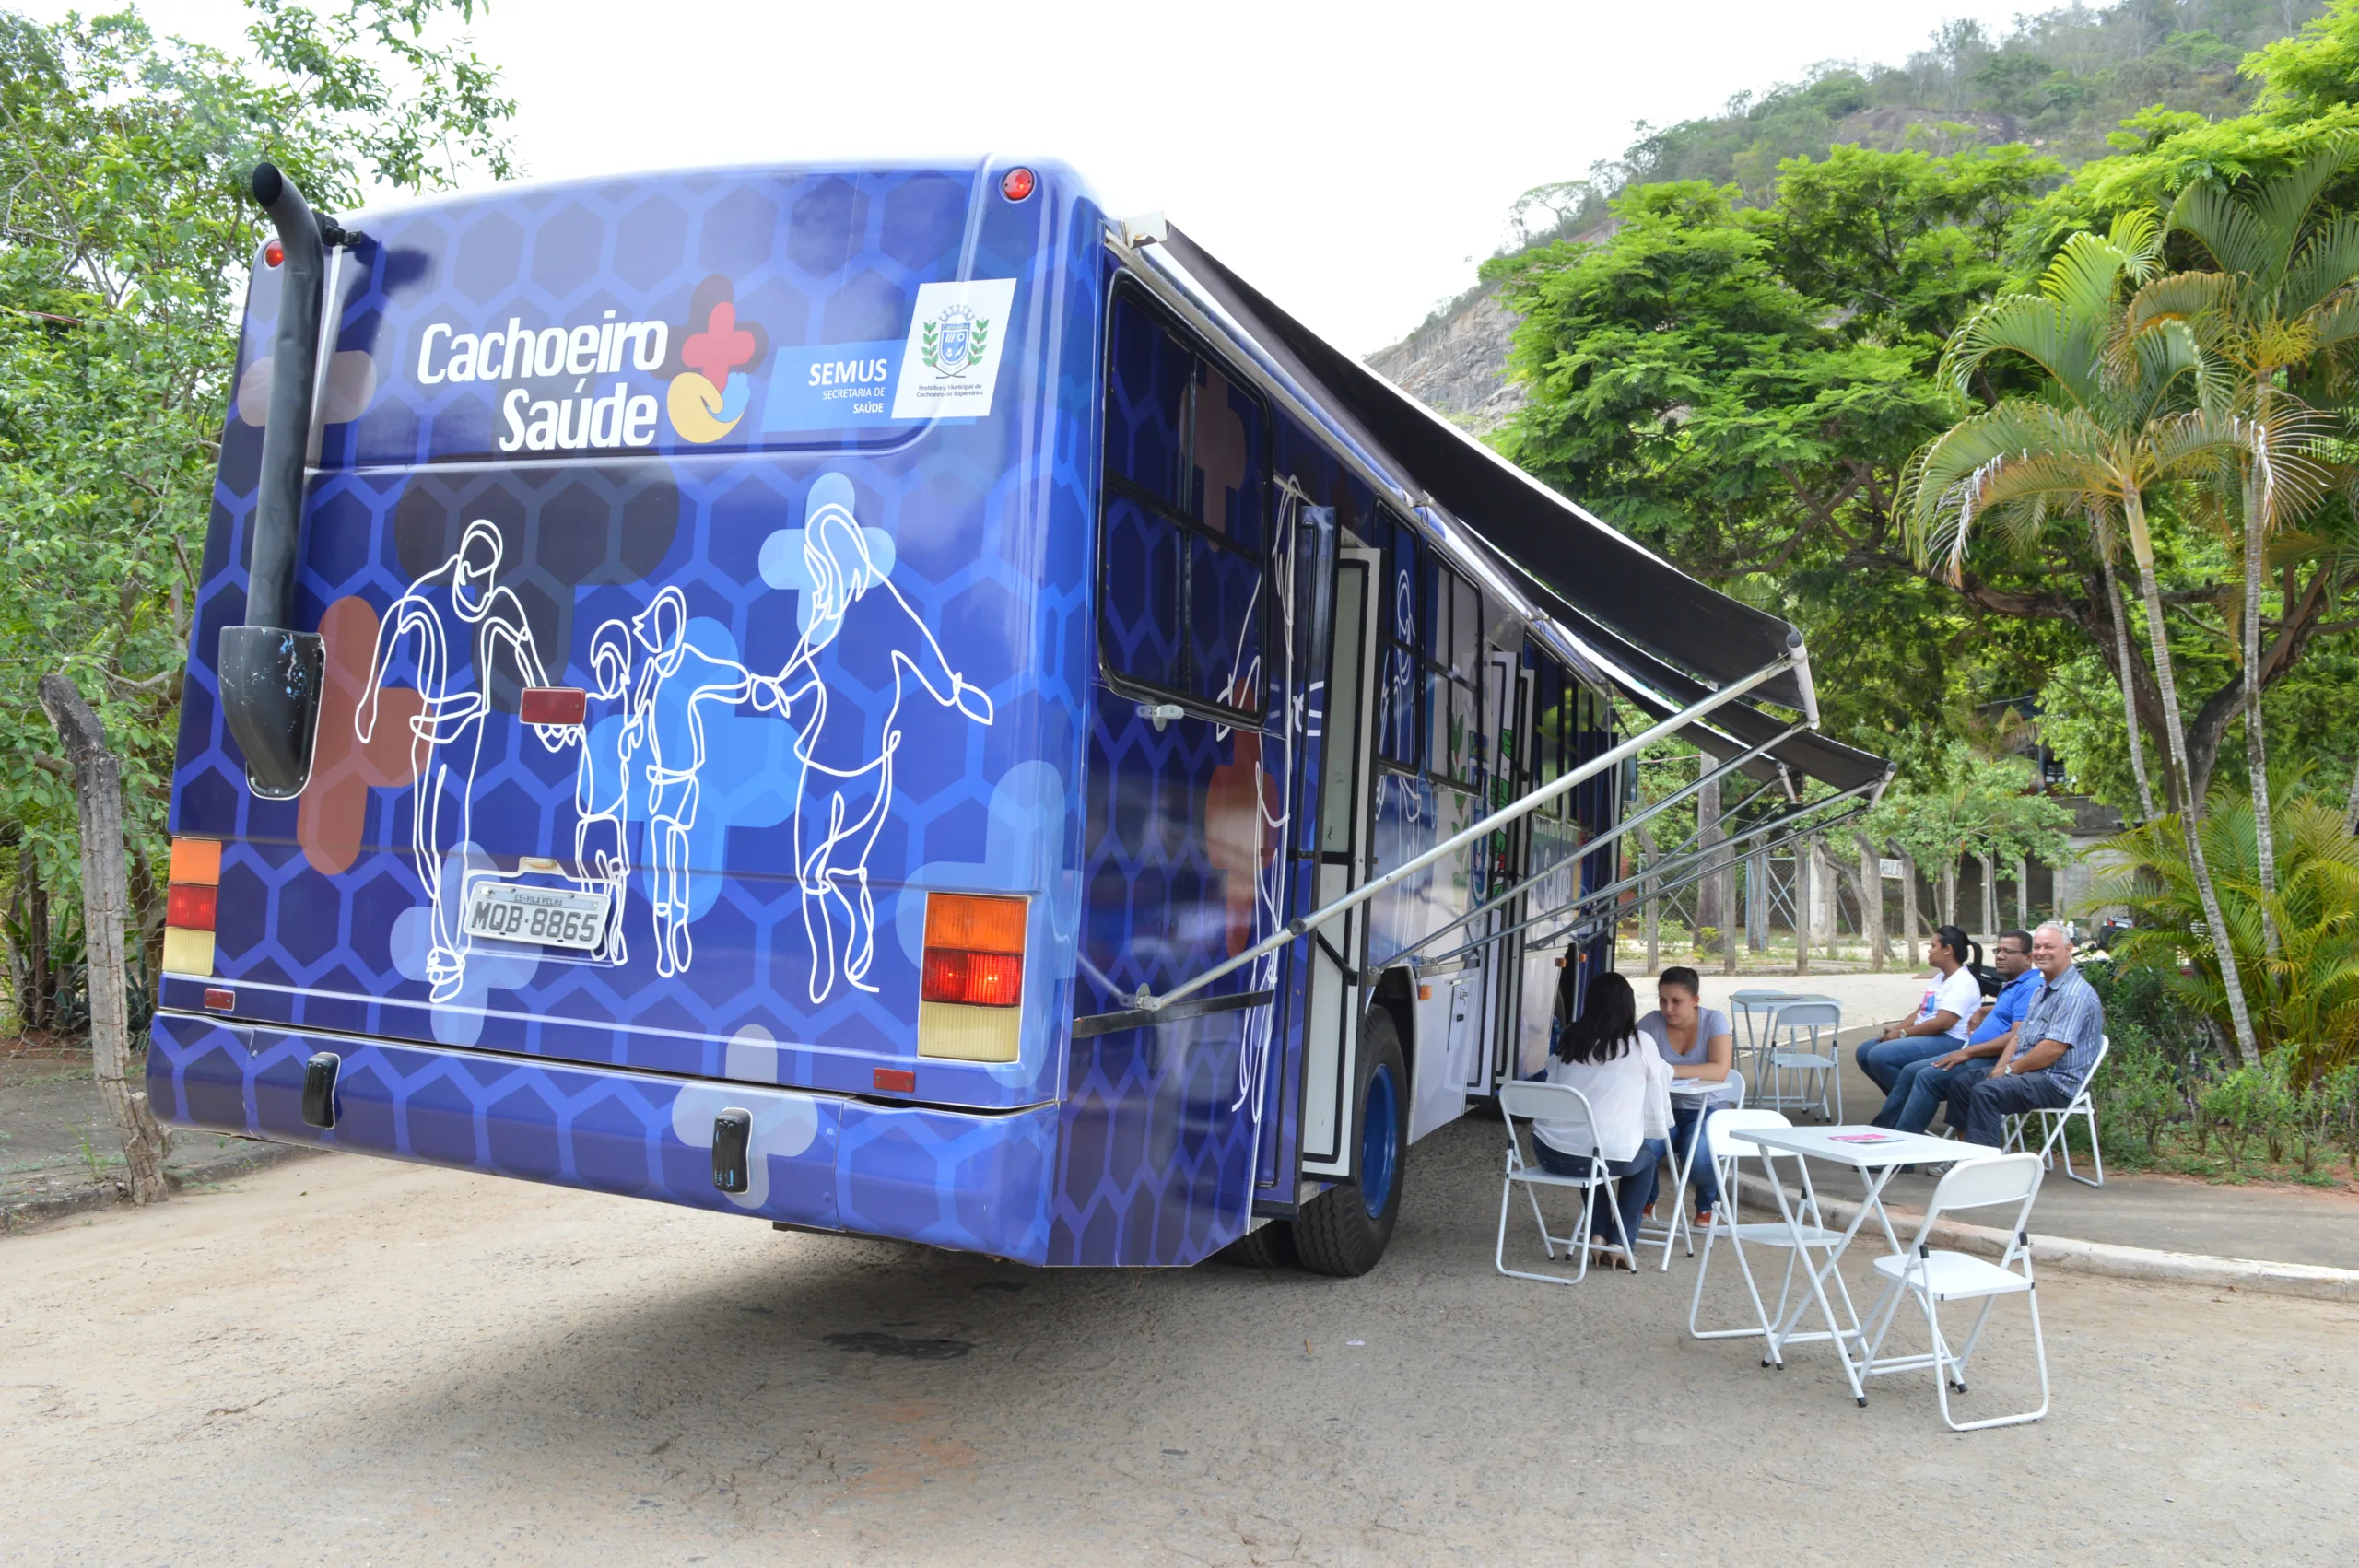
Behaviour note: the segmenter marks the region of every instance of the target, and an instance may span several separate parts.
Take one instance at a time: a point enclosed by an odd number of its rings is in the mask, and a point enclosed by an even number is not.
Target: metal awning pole
[[[1616,895],[1652,878],[1666,875],[1666,868],[1660,867],[1576,897],[1496,933],[1482,937],[1428,959],[1420,967],[1428,967],[1544,921],[1568,918],[1585,906]],[[1690,855],[1669,869],[1674,873],[1713,860],[1731,848],[1799,821],[1878,787],[1872,783],[1812,802]],[[1658,888],[1653,896],[1660,897],[1712,873],[1719,867],[1708,865]],[[1824,831],[1831,823],[1822,823],[1799,828],[1762,848],[1776,849],[1803,833]],[[1380,964],[1395,962],[1394,956],[1387,956]],[[1855,812],[1835,820],[1848,820]]]
[[[1710,771],[1669,796],[1583,843],[1569,855],[1532,874],[1392,955],[1387,962],[1402,962],[1432,942],[1508,902],[1538,883],[1570,869],[1596,850],[1610,844],[1715,781],[1738,769],[1778,744],[1805,731],[1806,726],[1798,725]],[[1747,803],[1774,784],[1765,784],[1738,807]]]
[[[1780,779],[1774,778],[1762,784],[1733,806],[1725,809],[1715,825],[1723,825],[1771,790],[1780,788]],[[1698,826],[1677,844],[1656,852],[1655,870],[1659,872],[1661,866],[1676,859],[1696,843],[1706,829],[1700,821]]]
[[[1640,751],[1786,672],[1802,645],[1799,634],[1794,634],[1788,655],[1720,689],[1449,837],[1395,869],[1367,882],[1311,914],[1289,920],[1283,930],[1157,997],[1143,984],[1132,1004],[1137,1010],[1153,1012],[1245,965],[1278,951],[1309,930],[1431,866],[1624,761]]]

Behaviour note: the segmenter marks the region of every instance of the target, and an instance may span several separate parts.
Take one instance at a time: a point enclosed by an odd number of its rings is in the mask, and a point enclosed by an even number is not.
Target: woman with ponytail
[[[1671,1067],[1637,1031],[1635,996],[1625,977],[1608,972],[1593,977],[1576,1014],[1557,1026],[1545,1082],[1570,1085],[1584,1094],[1592,1112],[1596,1149],[1604,1156],[1604,1174],[1615,1179],[1614,1199],[1622,1220],[1621,1236],[1636,1239],[1644,1209],[1654,1200],[1658,1167],[1669,1149]],[[1532,1129],[1539,1164],[1553,1174],[1576,1176],[1590,1174],[1590,1129],[1536,1121]],[[1591,1246],[1617,1264],[1634,1266],[1619,1245],[1608,1245],[1601,1212],[1593,1219]],[[1572,982],[1579,966],[1568,963],[1560,987],[1559,1013],[1573,1013]]]

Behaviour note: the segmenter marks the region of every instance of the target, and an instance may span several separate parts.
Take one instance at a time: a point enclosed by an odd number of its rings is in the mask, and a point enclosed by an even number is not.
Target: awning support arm
[[[1582,895],[1498,932],[1481,937],[1424,961],[1418,967],[1429,967],[1542,922],[1568,918],[1586,906],[1617,895],[1653,877],[1675,875],[1704,861],[1717,861],[1737,846],[1816,813],[1829,806],[1850,800],[1877,787],[1871,784],[1813,802],[1702,848],[1669,865],[1661,866]],[[1717,864],[1708,864],[1693,874],[1658,887],[1653,896],[1661,897],[1719,869]],[[1825,825],[1799,828],[1762,848],[1778,848],[1802,833],[1823,831]],[[1393,956],[1371,962],[1370,968],[1379,970],[1397,961]]]
[[[1594,851],[1610,844],[1719,778],[1742,767],[1773,747],[1804,731],[1806,727],[1799,725],[1704,774],[1696,780],[1580,845],[1570,855],[1554,861],[1403,949],[1387,962],[1402,962],[1436,941],[1508,902],[1538,883],[1572,868]]]
[[[1721,688],[1449,837],[1400,866],[1364,883],[1320,909],[1290,920],[1277,932],[1157,997],[1143,983],[1132,1004],[1136,1010],[1152,1012],[1286,946],[1310,930],[1369,900],[1380,893],[1445,860],[1594,777],[1619,766],[1623,761],[1788,671],[1800,652],[1801,637],[1794,634],[1787,655]]]

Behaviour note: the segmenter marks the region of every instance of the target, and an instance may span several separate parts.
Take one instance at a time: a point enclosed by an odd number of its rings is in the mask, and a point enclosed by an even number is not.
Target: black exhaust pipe
[[[295,185],[266,161],[252,170],[252,194],[273,220],[282,250],[282,289],[255,508],[249,528],[251,547],[244,625],[223,628],[218,648],[219,696],[227,723],[245,756],[250,787],[257,796],[282,800],[299,795],[309,778],[323,674],[323,644],[319,635],[290,629],[323,304],[325,251],[322,224]]]

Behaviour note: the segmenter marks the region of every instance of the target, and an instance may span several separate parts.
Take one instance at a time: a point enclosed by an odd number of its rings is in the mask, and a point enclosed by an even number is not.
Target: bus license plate
[[[605,928],[609,907],[607,895],[579,890],[481,881],[471,887],[464,928],[468,935],[584,950],[594,948]]]

